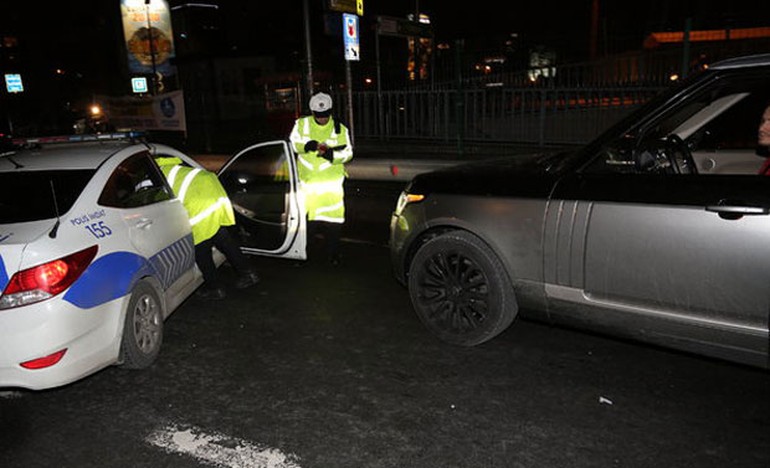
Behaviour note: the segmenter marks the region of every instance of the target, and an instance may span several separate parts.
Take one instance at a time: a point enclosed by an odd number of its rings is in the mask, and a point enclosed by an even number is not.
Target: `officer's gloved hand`
[[[317,151],[318,149],[318,142],[314,140],[310,140],[305,144],[304,149],[306,153],[308,152]]]
[[[319,156],[325,159],[331,163],[332,161],[333,163],[333,149],[329,148],[323,153],[319,153]]]

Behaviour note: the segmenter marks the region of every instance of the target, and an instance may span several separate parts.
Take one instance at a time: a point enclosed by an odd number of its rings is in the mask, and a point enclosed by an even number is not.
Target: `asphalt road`
[[[264,280],[247,291],[230,290],[227,300],[209,303],[193,296],[166,321],[164,346],[157,364],[141,372],[112,367],[66,387],[37,392],[0,389],[0,467],[111,467],[442,468],[513,467],[517,468],[610,467],[767,468],[770,464],[770,374],[760,370],[521,320],[493,341],[471,349],[442,345],[426,333],[411,309],[407,292],[391,275],[386,247],[381,243],[382,224],[358,230],[378,234],[363,240],[352,234],[343,245],[344,264],[336,269],[313,250],[305,264],[279,259],[252,259]],[[226,265],[223,274],[234,276]]]

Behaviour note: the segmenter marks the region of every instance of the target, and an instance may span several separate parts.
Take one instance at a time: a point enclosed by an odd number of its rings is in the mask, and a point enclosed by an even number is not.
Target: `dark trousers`
[[[333,223],[322,221],[308,221],[308,242],[312,241],[317,235],[321,235],[325,242],[326,253],[329,258],[333,258],[339,256],[339,246],[343,223]]]
[[[195,248],[195,257],[197,266],[201,270],[204,280],[208,287],[221,287],[213,257],[213,247],[215,247],[224,254],[227,260],[234,269],[240,274],[242,274],[250,269],[248,261],[235,240],[230,234],[227,227],[220,227],[217,233],[211,238],[196,245]]]

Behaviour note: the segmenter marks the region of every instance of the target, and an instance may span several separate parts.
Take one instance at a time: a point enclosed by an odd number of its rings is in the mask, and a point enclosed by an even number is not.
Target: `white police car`
[[[128,368],[144,368],[153,363],[161,348],[164,321],[203,281],[194,261],[194,248],[186,212],[152,159],[155,153],[184,157],[171,147],[134,142],[130,133],[28,140],[37,146],[19,150],[6,148],[0,152],[0,387],[42,389],[70,383],[116,362]]]
[[[132,133],[25,139],[23,149],[0,144],[0,387],[43,389],[67,384],[115,363],[128,368],[144,368],[156,361],[162,342],[164,321],[203,281],[194,259],[194,248],[187,212],[171,190],[153,158],[160,156],[178,157],[191,166],[203,167],[191,157],[166,145],[145,143]],[[232,200],[238,221],[236,234],[246,254],[305,259],[305,223],[297,190],[297,169],[289,145],[284,140],[253,145],[231,157],[219,175]],[[225,258],[217,251],[214,258],[220,265]]]

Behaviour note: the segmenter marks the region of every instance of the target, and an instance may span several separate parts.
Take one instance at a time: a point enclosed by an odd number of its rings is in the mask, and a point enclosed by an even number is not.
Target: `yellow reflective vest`
[[[235,224],[235,218],[233,208],[229,198],[216,175],[208,170],[182,165],[181,159],[173,157],[160,157],[155,159],[173,190],[175,194],[182,202],[187,211],[191,226],[194,243],[196,245],[214,236],[221,227]]]
[[[347,128],[340,123],[335,123],[333,116],[324,126],[318,124],[312,115],[297,119],[290,135],[290,140],[297,157],[298,174],[307,212],[308,220],[313,220],[337,223],[343,223],[345,211],[344,200],[344,180],[347,174],[343,165],[353,159],[353,151]],[[305,152],[305,144],[313,139],[334,149],[332,162],[318,156],[317,151]]]

